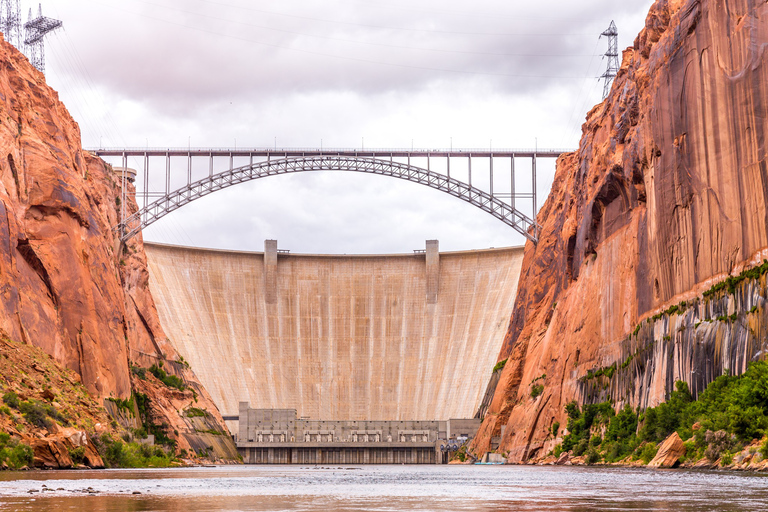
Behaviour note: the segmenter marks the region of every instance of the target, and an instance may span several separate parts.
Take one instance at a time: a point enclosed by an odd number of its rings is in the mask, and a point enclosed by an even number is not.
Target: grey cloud
[[[93,1],[57,0],[50,12],[65,21],[66,33],[50,39],[49,79],[82,125],[85,145],[116,144],[166,146],[233,146],[271,146],[276,136],[278,146],[330,146],[372,146],[430,145],[447,147],[451,136],[456,146],[533,146],[536,136],[540,146],[575,145],[578,127],[591,104],[599,100],[599,86],[592,76],[601,74],[601,57],[571,57],[605,52],[605,41],[596,46],[598,35],[614,17],[622,33],[621,46],[631,44],[652,0],[514,1],[389,0],[379,3],[351,0],[308,1],[180,0]],[[147,230],[148,240],[260,251],[264,238],[277,237],[283,247],[302,252],[405,252],[422,247],[426,238],[440,238],[442,248],[452,250],[521,244],[522,237],[492,217],[456,199],[424,187],[381,177],[310,173],[240,185],[185,206]],[[552,176],[552,164],[540,165],[539,192],[543,195]],[[282,32],[239,25],[235,21],[280,28]],[[253,10],[277,10],[301,17],[271,15]],[[455,53],[422,51],[414,48],[446,49]],[[535,36],[509,35],[535,32],[555,35]],[[205,14],[208,18],[182,13],[178,9]],[[70,62],[75,51],[84,66]],[[154,20],[159,17],[194,29]],[[456,69],[472,73],[450,73],[440,69]],[[250,9],[234,9],[223,4],[237,4]],[[174,12],[152,4],[175,6]],[[336,41],[343,38],[372,44]]]
[[[505,15],[498,17],[462,17],[439,10],[372,9],[355,2],[287,2],[289,8],[310,18],[339,18],[346,22],[373,25],[411,27],[427,25],[440,32],[429,33],[359,27],[266,15],[202,2],[161,2],[178,10],[161,9],[141,2],[127,5],[103,0],[114,8],[101,8],[100,15],[116,18],[111,22],[89,27],[89,31],[102,31],[99,45],[83,45],[86,60],[99,63],[96,80],[130,97],[152,102],[153,109],[173,108],[174,103],[214,99],[226,94],[236,98],[279,95],[288,91],[303,92],[344,88],[371,94],[398,89],[420,89],[434,80],[464,80],[464,72],[477,73],[500,87],[521,92],[547,87],[582,73],[600,30],[608,23],[602,19],[606,13],[635,12],[648,1],[614,2],[606,0],[590,2],[558,2],[557,18],[543,19],[547,2],[533,10],[529,2],[506,3],[482,2],[476,8],[487,13],[499,8]],[[523,33],[532,35],[490,36],[466,35],[460,32]],[[143,17],[135,17],[118,9],[140,10]],[[467,53],[438,52],[406,48],[444,49]],[[156,18],[168,20],[191,28],[160,22]],[[596,19],[589,23],[576,22],[572,19]],[[514,15],[518,9],[524,9],[518,22]],[[188,15],[183,11],[195,11],[204,16]],[[526,18],[531,12],[540,18]],[[257,27],[273,27],[286,32]],[[325,36],[346,41],[329,40]]]

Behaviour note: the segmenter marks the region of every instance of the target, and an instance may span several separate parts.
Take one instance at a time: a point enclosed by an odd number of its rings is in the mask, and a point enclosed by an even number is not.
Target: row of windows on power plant
[[[240,402],[237,443],[433,443],[447,439],[463,440],[474,437],[481,420],[473,419],[451,419],[443,421],[357,421],[335,420],[315,420],[297,417],[297,411],[293,409],[251,409],[248,402]]]

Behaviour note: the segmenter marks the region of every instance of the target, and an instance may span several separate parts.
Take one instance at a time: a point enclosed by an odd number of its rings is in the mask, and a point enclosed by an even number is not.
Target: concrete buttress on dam
[[[278,254],[276,242],[267,241],[264,254],[145,244],[150,269],[150,283],[163,326],[177,349],[192,366],[224,415],[237,414],[240,401],[265,409],[296,409],[299,416],[322,420],[440,420],[473,417],[481,401],[505,335],[514,303],[523,255],[522,247],[438,254],[436,243],[428,243],[426,253],[398,255],[316,255]]]

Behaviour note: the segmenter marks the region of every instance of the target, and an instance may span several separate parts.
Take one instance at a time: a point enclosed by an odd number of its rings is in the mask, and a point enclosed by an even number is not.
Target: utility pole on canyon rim
[[[605,72],[600,78],[604,80],[603,100],[608,97],[613,81],[619,70],[618,47],[618,31],[614,21],[611,21],[609,28],[603,32],[600,37],[608,37],[609,43],[608,49],[604,55],[607,59],[607,68]]]

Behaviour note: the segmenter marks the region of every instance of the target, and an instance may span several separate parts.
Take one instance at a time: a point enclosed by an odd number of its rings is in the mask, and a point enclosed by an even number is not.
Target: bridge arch
[[[322,156],[292,157],[264,161],[223,171],[188,184],[148,204],[125,219],[120,225],[121,240],[125,242],[142,230],[168,214],[198,199],[231,186],[266,177],[292,173],[316,171],[351,171],[392,177],[420,184],[447,193],[472,205],[495,217],[511,227],[533,242],[537,242],[539,228],[535,221],[505,202],[482,190],[454,178],[432,171],[411,165],[375,158],[339,155],[320,155]]]

